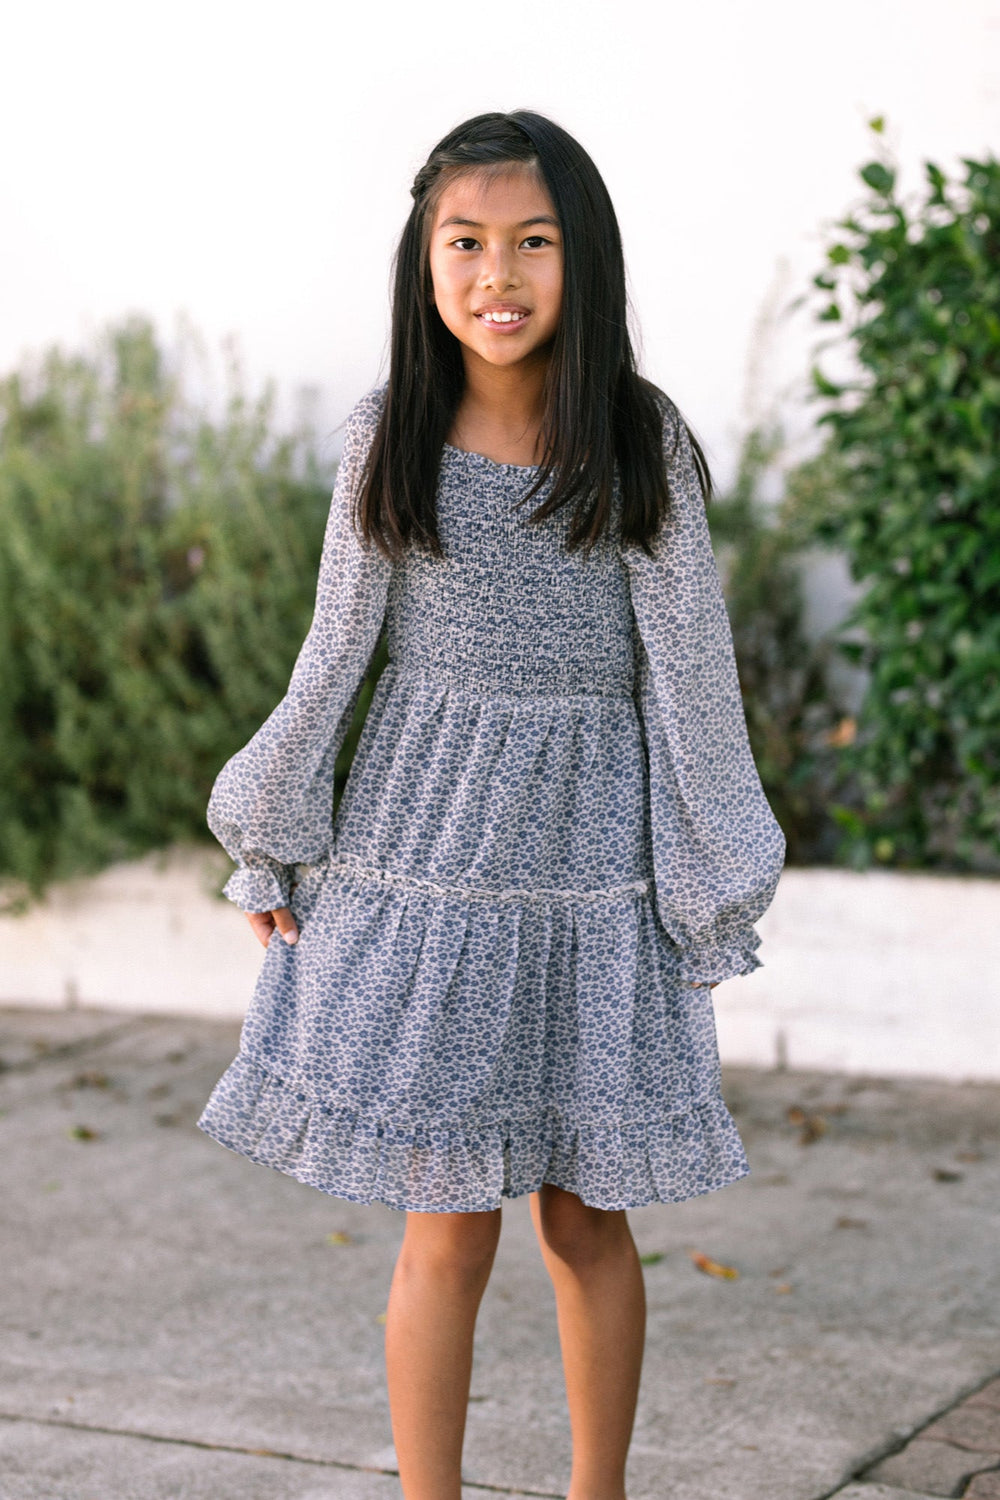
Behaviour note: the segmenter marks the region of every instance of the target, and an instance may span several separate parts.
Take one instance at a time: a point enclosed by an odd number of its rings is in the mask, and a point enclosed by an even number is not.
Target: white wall
[[[1000,881],[957,877],[787,869],[774,902],[760,923],[764,968],[713,991],[722,1061],[891,1075],[923,1075],[951,1079],[1000,1079]],[[175,850],[54,888],[47,900],[25,915],[0,917],[0,1003],[53,1007],[78,1004],[136,1012],[162,1012],[240,1018],[246,1011],[263,953],[241,912],[214,894],[230,865],[214,853]]]
[[[1000,880],[875,871],[863,873],[818,869],[787,869],[774,902],[760,923],[763,968],[715,990],[720,1048],[724,1059],[766,1065],[780,1064],[872,1074],[933,1076],[951,1079],[1000,1078]]]

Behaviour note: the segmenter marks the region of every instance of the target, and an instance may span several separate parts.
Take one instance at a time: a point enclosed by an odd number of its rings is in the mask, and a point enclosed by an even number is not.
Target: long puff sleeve
[[[653,545],[652,558],[634,543],[623,547],[635,619],[636,701],[648,755],[650,816],[657,913],[677,949],[681,977],[694,984],[716,983],[761,967],[755,952],[761,940],[752,926],[772,901],[784,860],[785,839],[766,799],[750,749],[730,629],[688,432],[671,404],[664,415],[664,449],[671,509]]]
[[[373,546],[363,547],[351,521],[352,499],[378,419],[378,392],[370,393],[357,404],[349,416],[325,534],[312,624],[296,660],[286,695],[250,741],[225,764],[215,782],[207,810],[208,826],[238,866],[224,887],[225,896],[246,911],[266,911],[287,905],[295,864],[320,862],[330,846],[335,762],[350,723],[383,623],[392,564]]]

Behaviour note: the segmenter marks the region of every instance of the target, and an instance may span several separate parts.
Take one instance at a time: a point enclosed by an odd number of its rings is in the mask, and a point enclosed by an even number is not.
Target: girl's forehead
[[[462,171],[444,185],[437,203],[435,223],[440,228],[447,219],[456,218],[471,222],[523,221],[537,212],[554,216],[555,211],[545,185],[536,169],[528,164],[512,163],[486,169]]]

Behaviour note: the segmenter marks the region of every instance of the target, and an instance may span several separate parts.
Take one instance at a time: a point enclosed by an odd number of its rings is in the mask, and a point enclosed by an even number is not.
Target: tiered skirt
[[[378,685],[334,827],[329,858],[303,869],[291,902],[301,935],[294,946],[272,936],[243,1027],[238,1055],[212,1090],[198,1125],[222,1145],[340,1198],[423,1212],[485,1211],[549,1182],[609,1211],[686,1199],[727,1185],[750,1171],[742,1143],[723,1097],[711,990],[685,984],[656,910],[649,843],[647,770],[634,703],[627,693],[484,692],[390,665]]]

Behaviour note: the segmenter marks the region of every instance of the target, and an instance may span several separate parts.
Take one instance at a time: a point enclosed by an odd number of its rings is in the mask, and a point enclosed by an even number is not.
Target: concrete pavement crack
[[[133,1429],[107,1426],[0,1410],[0,1420],[119,1437],[123,1437],[203,1450],[269,1458],[356,1473],[370,1473],[398,1479],[398,1471],[380,1466],[355,1464],[333,1459],[320,1459],[267,1448],[252,1448],[237,1444],[215,1443],[197,1439],[164,1435]],[[528,1489],[515,1489],[462,1478],[463,1489],[513,1497],[525,1497],[529,1500],[565,1500],[561,1493]]]
[[[865,1481],[865,1475],[884,1460],[902,1452],[929,1427],[954,1410],[1000,1377],[1000,1370],[996,1370],[963,1390],[951,1401],[938,1409],[903,1435],[896,1435],[893,1440],[882,1445],[867,1455],[853,1467],[849,1475],[832,1488],[814,1496],[812,1500],[832,1500],[844,1490],[860,1483],[876,1483],[880,1481]],[[901,1500],[906,1500],[907,1494],[918,1493],[901,1488],[897,1484]]]
[[[44,1068],[48,1064],[83,1055],[90,1050],[138,1029],[138,1023],[146,1018],[135,1018],[84,1038],[44,1050],[36,1056],[16,1062],[0,1064],[0,1076],[18,1073],[23,1074]]]

